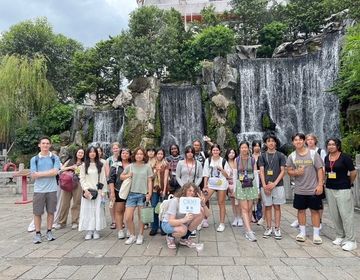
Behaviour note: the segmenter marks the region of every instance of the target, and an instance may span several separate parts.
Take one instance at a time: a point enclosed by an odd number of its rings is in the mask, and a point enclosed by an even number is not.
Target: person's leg
[[[39,233],[41,230],[41,216],[44,212],[45,202],[46,201],[44,193],[34,193],[33,198],[33,209],[34,219],[35,229],[36,233]]]
[[[250,220],[249,211],[250,211],[251,214],[251,208],[249,209],[249,205],[248,200],[240,200],[241,209],[242,217],[246,231],[251,231]]]
[[[40,232],[41,230],[41,215],[34,215],[34,219],[35,229],[36,232]]]
[[[304,210],[298,210],[297,216],[298,220],[300,226],[306,226],[306,209],[302,209]]]
[[[80,185],[74,189],[72,193],[72,199],[73,199],[72,203],[71,212],[72,224],[74,224],[78,225],[79,223],[79,219],[81,202],[82,190],[80,186]]]
[[[232,226],[237,226],[238,215],[237,210],[235,203],[235,199],[234,197],[230,197],[231,205],[234,218],[233,223],[232,221]]]
[[[141,210],[143,207],[144,206],[140,206],[136,207],[138,208],[138,220],[139,234],[142,235],[143,235],[144,231],[144,225],[141,220]]]
[[[47,215],[47,230],[50,231],[51,231],[54,219],[54,213],[56,212],[57,200],[57,193],[55,192],[45,193],[45,200]]]
[[[355,242],[354,217],[354,202],[352,194],[351,189],[348,189],[344,190],[339,190],[338,205],[345,235],[344,242]]]
[[[311,210],[311,218],[313,227],[319,228],[320,226],[320,214],[318,210]]]
[[[151,200],[151,204],[154,209],[154,221],[151,225],[151,231],[150,233],[152,234],[156,233],[159,227],[159,215],[155,213],[155,208],[158,203],[160,199],[160,195],[156,192],[155,191],[152,195]]]
[[[226,201],[226,191],[225,191],[222,190],[217,192],[218,205],[219,207],[220,223],[224,224],[225,220],[226,210],[225,199]]]
[[[136,207],[131,207],[127,206],[125,210],[125,219],[128,231],[129,231],[130,235],[135,235],[134,215],[134,212]]]
[[[62,195],[61,193],[62,199],[61,203],[59,206],[60,208],[56,211],[59,211],[59,215],[58,224],[60,224],[60,226],[66,226],[67,222],[67,219],[70,207],[70,204],[72,196],[72,192],[66,192],[62,190]]]
[[[281,216],[281,206],[279,205],[273,205],[275,214],[275,226],[276,228],[280,228]]]
[[[342,238],[342,240],[345,236],[345,231],[343,225],[342,219],[340,213],[340,209],[338,203],[338,190],[326,189],[325,188],[327,201],[328,202],[328,206],[331,218],[334,225],[336,234],[336,238]]]
[[[272,206],[265,206],[265,212],[266,222],[267,228],[271,228],[272,224]]]
[[[115,202],[114,205],[114,215],[116,226],[116,228],[118,231],[122,229],[122,221],[120,212],[121,210],[121,204],[124,204],[120,202]]]
[[[193,219],[188,226],[188,230],[192,232],[193,231],[197,229],[197,227],[202,221],[204,217],[202,213],[198,214],[196,214]]]

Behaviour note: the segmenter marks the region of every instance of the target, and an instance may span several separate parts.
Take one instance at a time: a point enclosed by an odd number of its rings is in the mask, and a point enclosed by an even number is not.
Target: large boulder
[[[68,130],[63,132],[58,136],[60,137],[60,141],[61,145],[63,145],[64,146],[69,144],[70,142],[70,131]]]
[[[137,77],[139,78],[134,78],[130,84],[129,84],[128,88],[131,92],[136,93],[141,93],[145,91],[146,89],[150,87],[149,79],[145,77]]]
[[[237,54],[240,59],[251,59],[256,58],[256,53],[258,48],[262,46],[260,45],[238,45],[237,47],[236,45],[236,50]]]
[[[112,104],[113,107],[116,108],[123,108],[127,106],[131,103],[132,98],[133,98],[131,93],[127,89],[125,90],[121,90],[119,95],[117,96]]]

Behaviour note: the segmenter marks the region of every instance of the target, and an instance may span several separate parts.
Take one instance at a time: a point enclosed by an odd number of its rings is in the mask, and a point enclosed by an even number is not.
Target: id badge
[[[267,175],[269,176],[273,176],[273,170],[267,170]]]
[[[328,174],[328,178],[331,179],[336,179],[336,173],[334,172],[329,172]]]
[[[239,178],[240,181],[243,181],[244,179],[244,175],[240,175]]]

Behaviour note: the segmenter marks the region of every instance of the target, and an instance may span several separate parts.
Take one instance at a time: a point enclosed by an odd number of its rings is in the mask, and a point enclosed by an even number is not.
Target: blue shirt
[[[50,152],[48,156],[43,156],[39,154],[36,156],[32,157],[30,163],[30,167],[31,173],[48,171],[55,168],[55,169],[60,170],[60,161],[58,156],[54,155]],[[56,176],[53,176],[49,177],[43,177],[35,179],[34,188],[34,192],[37,193],[44,193],[57,191],[57,185]],[[53,164],[53,162],[52,157],[56,158],[55,159]],[[38,158],[37,163],[36,165],[36,157]]]

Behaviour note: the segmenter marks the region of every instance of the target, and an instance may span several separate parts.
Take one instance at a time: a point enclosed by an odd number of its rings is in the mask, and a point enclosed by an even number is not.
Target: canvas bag
[[[142,209],[141,207],[140,214],[142,223],[146,224],[155,222],[154,221],[154,208],[152,207],[151,206],[149,202],[146,202],[145,206]]]
[[[128,177],[130,178],[125,179],[122,183],[119,191],[119,195],[120,199],[122,199],[126,200],[129,194],[131,187],[132,182],[132,178]],[[130,172],[132,172],[132,163],[130,166]]]

